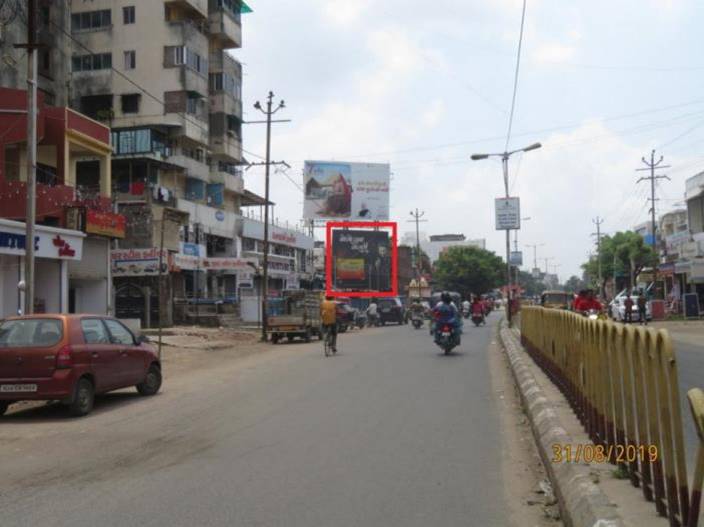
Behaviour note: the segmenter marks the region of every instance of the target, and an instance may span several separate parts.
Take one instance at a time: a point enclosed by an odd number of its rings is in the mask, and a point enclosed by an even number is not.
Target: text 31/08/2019
[[[553,454],[552,461],[554,463],[572,462],[577,463],[581,462],[590,463],[594,462],[599,463],[611,462],[616,463],[631,463],[637,461],[642,461],[655,462],[658,458],[658,449],[656,445],[609,445],[609,446],[586,444],[578,444],[574,445],[566,444],[553,444],[552,447]]]

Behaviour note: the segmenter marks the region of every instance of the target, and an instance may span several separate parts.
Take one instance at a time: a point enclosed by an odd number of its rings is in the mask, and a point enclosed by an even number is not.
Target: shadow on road
[[[145,399],[136,392],[132,393],[126,391],[105,394],[96,396],[93,410],[90,415],[80,418],[75,418],[70,415],[66,406],[56,402],[19,403],[30,405],[17,411],[12,411],[14,406],[10,406],[10,413],[0,418],[0,426],[9,426],[15,424],[25,424],[35,422],[62,422],[72,419],[88,419],[92,416],[115,410]]]

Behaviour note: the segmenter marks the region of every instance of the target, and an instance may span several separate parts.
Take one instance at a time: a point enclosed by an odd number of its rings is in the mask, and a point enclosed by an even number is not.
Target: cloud
[[[574,57],[577,49],[573,46],[555,42],[540,45],[531,52],[530,57],[532,61],[541,64],[546,64],[563,63],[567,62]]]
[[[446,107],[444,99],[434,99],[429,105],[423,114],[421,120],[423,126],[427,128],[434,128],[440,123],[446,114]]]
[[[371,9],[372,0],[357,0],[353,1],[343,0],[319,0],[321,13],[326,20],[340,26],[348,26],[357,22],[363,18],[363,15]]]

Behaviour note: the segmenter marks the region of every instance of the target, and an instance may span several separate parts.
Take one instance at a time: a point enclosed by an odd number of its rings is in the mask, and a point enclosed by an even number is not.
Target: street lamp
[[[508,161],[511,155],[521,152],[527,152],[541,148],[541,143],[535,143],[520,149],[510,151],[506,151],[502,153],[474,154],[470,157],[474,161],[487,159],[490,157],[500,157],[502,161],[503,173],[505,192],[505,197],[509,199],[508,168]],[[510,328],[512,323],[511,308],[513,295],[511,288],[510,242],[510,230],[506,228],[506,274],[508,293],[509,307],[507,311],[507,323]]]

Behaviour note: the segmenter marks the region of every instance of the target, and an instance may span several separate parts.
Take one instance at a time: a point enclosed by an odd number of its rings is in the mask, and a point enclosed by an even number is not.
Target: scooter
[[[422,317],[418,314],[413,314],[411,318],[411,320],[412,324],[415,329],[421,329],[423,325],[423,321]]]
[[[436,330],[436,334],[435,343],[443,350],[446,355],[450,353],[454,347],[458,346],[459,343],[456,331],[450,324],[441,323]]]
[[[470,309],[466,308],[463,308],[462,313],[464,319],[468,319],[470,316]]]
[[[483,314],[476,313],[472,315],[472,321],[475,325],[477,327],[481,325],[485,325],[485,318]]]
[[[356,313],[355,322],[355,324],[357,328],[362,329],[367,325],[367,318],[366,313],[360,311]]]

